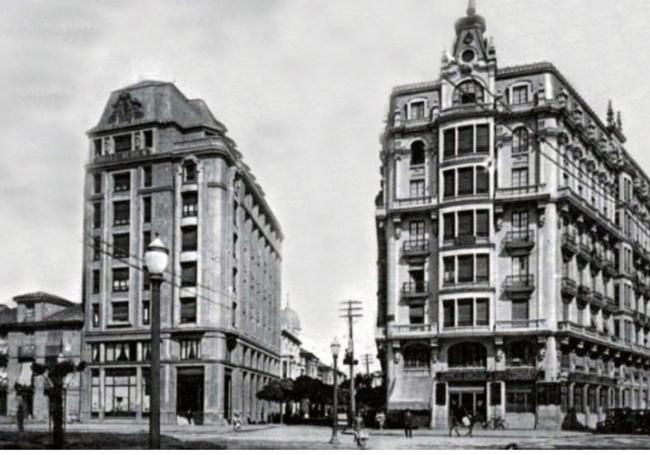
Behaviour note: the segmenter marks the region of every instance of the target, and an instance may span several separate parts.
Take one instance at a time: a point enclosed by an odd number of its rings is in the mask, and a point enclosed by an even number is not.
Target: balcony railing
[[[584,303],[591,303],[592,297],[592,292],[591,288],[587,285],[583,284],[578,285],[578,291],[577,296],[578,300],[583,302]]]
[[[433,326],[430,324],[408,324],[406,325],[396,325],[392,326],[392,335],[413,335],[428,334],[433,333]]]
[[[578,253],[579,257],[586,261],[590,261],[592,257],[592,249],[591,245],[582,242],[579,244]]]
[[[529,329],[546,329],[546,319],[540,319],[538,320],[525,320],[503,321],[497,321],[495,325],[495,330]]]
[[[447,289],[468,288],[485,288],[490,286],[489,277],[485,276],[486,277],[476,277],[476,281],[457,281],[459,282],[451,281],[443,281],[443,288]]]
[[[152,151],[149,147],[144,149],[127,151],[128,152],[123,152],[108,154],[97,156],[94,157],[93,162],[96,164],[102,164],[128,160],[135,159],[140,159],[144,157],[152,155]]]
[[[592,303],[597,306],[602,308],[605,304],[605,302],[604,297],[602,293],[597,291],[593,291],[592,296]]]
[[[604,257],[601,252],[595,251],[592,255],[592,259],[591,263],[594,268],[599,270],[603,268],[604,264]]]
[[[567,277],[563,277],[562,280],[562,293],[567,296],[571,297],[575,297],[577,293],[577,286],[576,281],[572,279]]]
[[[403,199],[395,199],[392,204],[394,208],[408,208],[429,205],[433,203],[434,199],[432,196],[421,196],[419,197],[415,197]]]
[[[564,232],[562,235],[562,246],[564,249],[574,255],[577,251],[577,244],[576,237],[575,233],[569,232]]]
[[[454,238],[454,245],[459,246],[465,246],[474,245],[477,243],[477,239],[475,236],[469,235],[460,235]]]
[[[496,198],[519,198],[526,197],[535,196],[539,195],[544,192],[545,188],[545,184],[539,184],[537,185],[531,185],[518,187],[502,188],[498,188],[496,191]]]
[[[423,297],[427,295],[429,291],[429,282],[407,282],[403,283],[402,290],[402,298],[408,298]]]
[[[604,261],[603,267],[604,273],[610,276],[615,276],[616,274],[616,269],[614,260],[610,258],[605,258]]]
[[[534,275],[528,274],[529,275],[524,274],[520,275],[513,275],[506,277],[504,284],[504,291],[509,294],[529,294],[533,292],[535,286],[534,281]]]
[[[515,252],[515,250],[520,250],[524,252],[532,248],[535,242],[534,231],[530,230],[515,230],[507,233],[506,235],[505,244],[506,248],[512,252]]]
[[[459,159],[459,160],[468,158],[477,157],[484,157],[489,154],[489,151],[485,151],[467,152],[463,151],[452,155],[443,155],[443,161],[449,161]]]
[[[428,254],[430,244],[428,239],[414,239],[412,240],[408,240],[404,242],[402,249],[405,255],[423,255]]]

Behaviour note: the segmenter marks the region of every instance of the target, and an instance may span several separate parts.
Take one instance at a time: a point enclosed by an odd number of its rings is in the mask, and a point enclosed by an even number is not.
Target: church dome
[[[282,328],[288,330],[289,332],[296,333],[300,331],[301,329],[300,319],[296,311],[287,306],[283,309],[281,314],[282,320]]]

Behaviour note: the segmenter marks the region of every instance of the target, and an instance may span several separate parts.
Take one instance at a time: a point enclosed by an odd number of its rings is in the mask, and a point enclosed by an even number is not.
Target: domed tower
[[[296,311],[290,308],[288,301],[287,306],[281,311],[282,330],[286,330],[293,334],[297,336],[301,330],[301,326],[300,319]]]

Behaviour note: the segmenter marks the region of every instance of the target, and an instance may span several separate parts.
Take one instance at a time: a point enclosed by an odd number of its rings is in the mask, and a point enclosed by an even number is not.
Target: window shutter
[[[489,323],[489,314],[488,316],[489,300],[487,299],[476,299],[476,326],[487,326]]]
[[[450,157],[455,155],[455,129],[449,129],[444,132],[444,157]]]
[[[489,211],[485,210],[480,210],[476,212],[476,233],[477,237],[489,237]]]
[[[459,195],[469,195],[473,193],[474,181],[474,168],[463,168],[458,170],[458,191]]]
[[[467,127],[462,127],[458,129],[459,139],[459,143],[458,150],[459,154],[469,154],[474,152],[474,138],[473,136],[474,132],[474,128],[471,126]]]
[[[474,278],[473,275],[473,256],[469,255],[470,256],[458,256],[458,281],[467,283],[468,282],[472,282]]]
[[[462,299],[458,301],[458,324],[460,327],[465,326],[473,326],[473,299]]]
[[[473,212],[467,211],[458,213],[458,236],[470,236],[474,234],[473,223]]]
[[[444,327],[452,327],[455,325],[455,321],[454,300],[444,300],[443,303],[443,311],[444,315],[443,319]]]
[[[477,153],[485,153],[489,152],[489,125],[478,125],[476,130],[476,134],[477,138],[476,139],[477,143],[476,150]]]
[[[476,184],[477,188],[476,190],[477,194],[488,193],[489,191],[489,177],[487,169],[483,167],[479,167],[475,170],[477,171],[477,176],[476,178],[477,182]]]

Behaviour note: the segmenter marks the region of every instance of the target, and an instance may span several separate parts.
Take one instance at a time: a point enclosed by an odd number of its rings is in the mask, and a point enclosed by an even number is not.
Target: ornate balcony
[[[592,258],[592,248],[590,245],[580,242],[579,246],[577,254],[578,254],[578,258],[582,259],[585,262],[590,262]]]
[[[572,279],[567,277],[562,277],[562,284],[561,291],[564,296],[570,299],[577,295],[577,286],[576,282]]]
[[[434,327],[430,324],[406,324],[404,325],[395,325],[391,327],[390,334],[392,336],[397,336],[401,337],[408,336],[415,336],[430,335],[435,333]]]
[[[534,276],[529,274],[530,275],[511,275],[506,278],[503,288],[504,292],[512,298],[529,296],[535,290],[534,280]]]
[[[615,307],[615,302],[613,298],[605,295],[604,300],[604,305],[603,310],[607,311],[607,312],[611,313],[614,311]]]
[[[532,200],[544,198],[548,198],[549,194],[546,190],[545,184],[540,184],[538,185],[532,185],[520,187],[500,188],[496,189],[496,199],[500,202],[520,201],[527,200]]]
[[[434,200],[433,196],[421,196],[423,197],[418,197],[403,199],[395,199],[391,204],[392,208],[399,209],[403,209],[423,207],[433,204]]]
[[[408,299],[427,298],[429,291],[429,283],[423,281],[421,282],[409,282],[403,283],[401,294],[403,299]]]
[[[586,285],[582,284],[581,283],[578,287],[577,299],[579,303],[585,304],[590,304],[592,301],[592,292],[590,287]]]
[[[562,247],[565,252],[571,256],[575,255],[578,251],[578,247],[575,233],[567,232],[562,234]]]
[[[605,258],[604,263],[603,272],[607,275],[611,277],[615,276],[617,271],[615,265],[614,261],[610,258]]]
[[[402,251],[405,256],[425,256],[429,254],[429,249],[430,243],[428,239],[416,239],[414,240],[409,240],[405,241],[402,247]]]
[[[525,255],[532,249],[535,243],[534,231],[530,230],[517,230],[515,231],[511,231],[506,234],[505,245],[506,250],[512,255]]]
[[[600,308],[602,308],[606,305],[605,302],[603,294],[595,290],[592,294],[592,304]]]
[[[594,269],[599,270],[603,269],[604,265],[604,258],[601,252],[594,251],[592,258],[591,264]]]
[[[495,331],[514,330],[519,330],[524,329],[528,330],[533,329],[546,329],[546,321],[544,318],[539,320],[526,320],[504,321],[497,321],[495,324]]]

